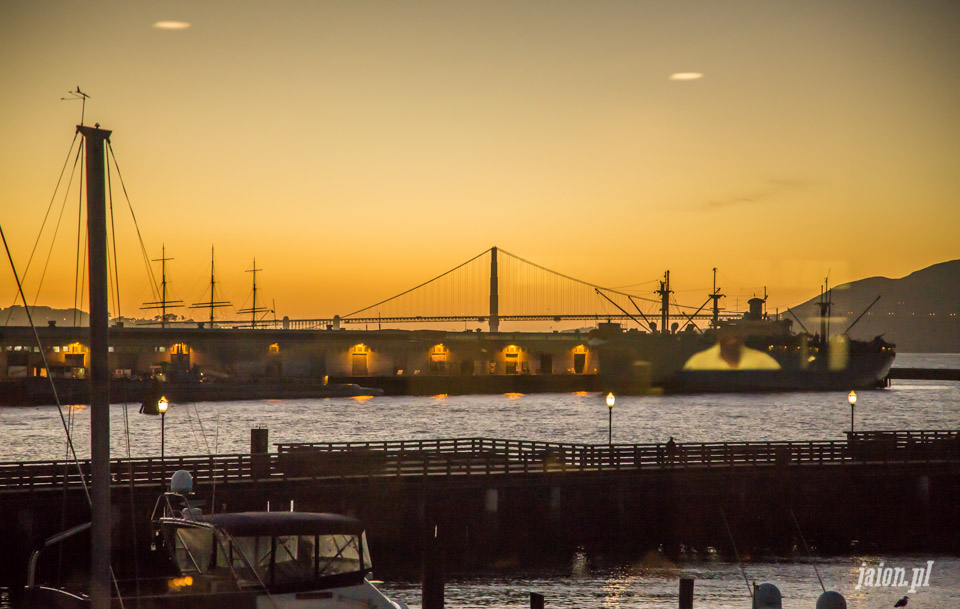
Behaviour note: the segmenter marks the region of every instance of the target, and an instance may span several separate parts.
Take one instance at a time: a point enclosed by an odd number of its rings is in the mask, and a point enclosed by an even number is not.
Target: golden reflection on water
[[[374,397],[373,396],[363,395],[359,396],[352,396],[352,400],[359,402],[365,402],[370,400]]]
[[[510,392],[502,394],[508,399],[518,399],[524,397],[525,393],[511,392]]]
[[[78,410],[83,410],[87,409],[88,405],[84,404],[70,404],[65,406],[69,409],[77,411]]]
[[[449,397],[449,394],[443,393],[441,394],[437,394],[430,397],[434,398],[432,399],[443,400]]]
[[[582,391],[576,391],[578,392],[573,392],[573,395],[580,397],[584,397],[590,394],[588,393],[590,392]]]

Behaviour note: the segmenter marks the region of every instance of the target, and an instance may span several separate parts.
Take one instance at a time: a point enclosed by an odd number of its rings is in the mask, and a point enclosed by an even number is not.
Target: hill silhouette
[[[900,278],[871,277],[837,286],[833,289],[832,300],[831,334],[842,332],[864,311],[877,296],[882,297],[853,327],[849,333],[852,338],[869,339],[881,334],[888,342],[896,343],[898,352],[960,353],[960,259],[933,265]],[[792,309],[811,333],[820,332],[818,296]]]

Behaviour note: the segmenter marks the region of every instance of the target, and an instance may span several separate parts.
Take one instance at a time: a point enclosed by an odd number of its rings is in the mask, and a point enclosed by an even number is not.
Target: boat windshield
[[[203,526],[179,526],[172,529],[174,557],[181,574],[207,574],[219,563],[225,563],[224,549],[215,534],[215,528]]]
[[[361,576],[371,568],[365,535],[332,534],[328,535],[307,535],[259,536],[233,537],[229,546],[230,563],[241,579],[241,584],[252,585],[261,582],[271,587],[305,584],[316,585],[333,576],[356,574]],[[247,567],[247,563],[254,569],[253,574]],[[221,556],[226,561],[228,556]]]

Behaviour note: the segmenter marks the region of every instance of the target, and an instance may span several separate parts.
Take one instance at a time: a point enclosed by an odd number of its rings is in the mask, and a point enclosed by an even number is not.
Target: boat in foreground
[[[372,609],[404,609],[406,605],[389,600],[369,580],[372,564],[362,521],[350,517],[326,513],[286,512],[251,512],[204,515],[186,495],[192,485],[188,472],[175,472],[171,488],[158,499],[152,519],[154,533],[149,559],[145,561],[149,573],[136,579],[115,581],[111,605],[147,608],[301,608],[333,609],[362,606]],[[88,609],[91,605],[85,577],[73,578],[74,583],[54,586],[38,583],[38,575],[59,572],[53,548],[90,528],[85,524],[50,539],[31,556],[24,608]]]

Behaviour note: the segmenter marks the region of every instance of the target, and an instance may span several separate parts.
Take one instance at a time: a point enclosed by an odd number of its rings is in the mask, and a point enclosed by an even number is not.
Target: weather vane
[[[66,101],[81,100],[82,104],[81,117],[80,125],[84,125],[85,103],[90,96],[80,90],[78,85],[75,91],[68,91],[69,97],[63,97],[59,99]]]

